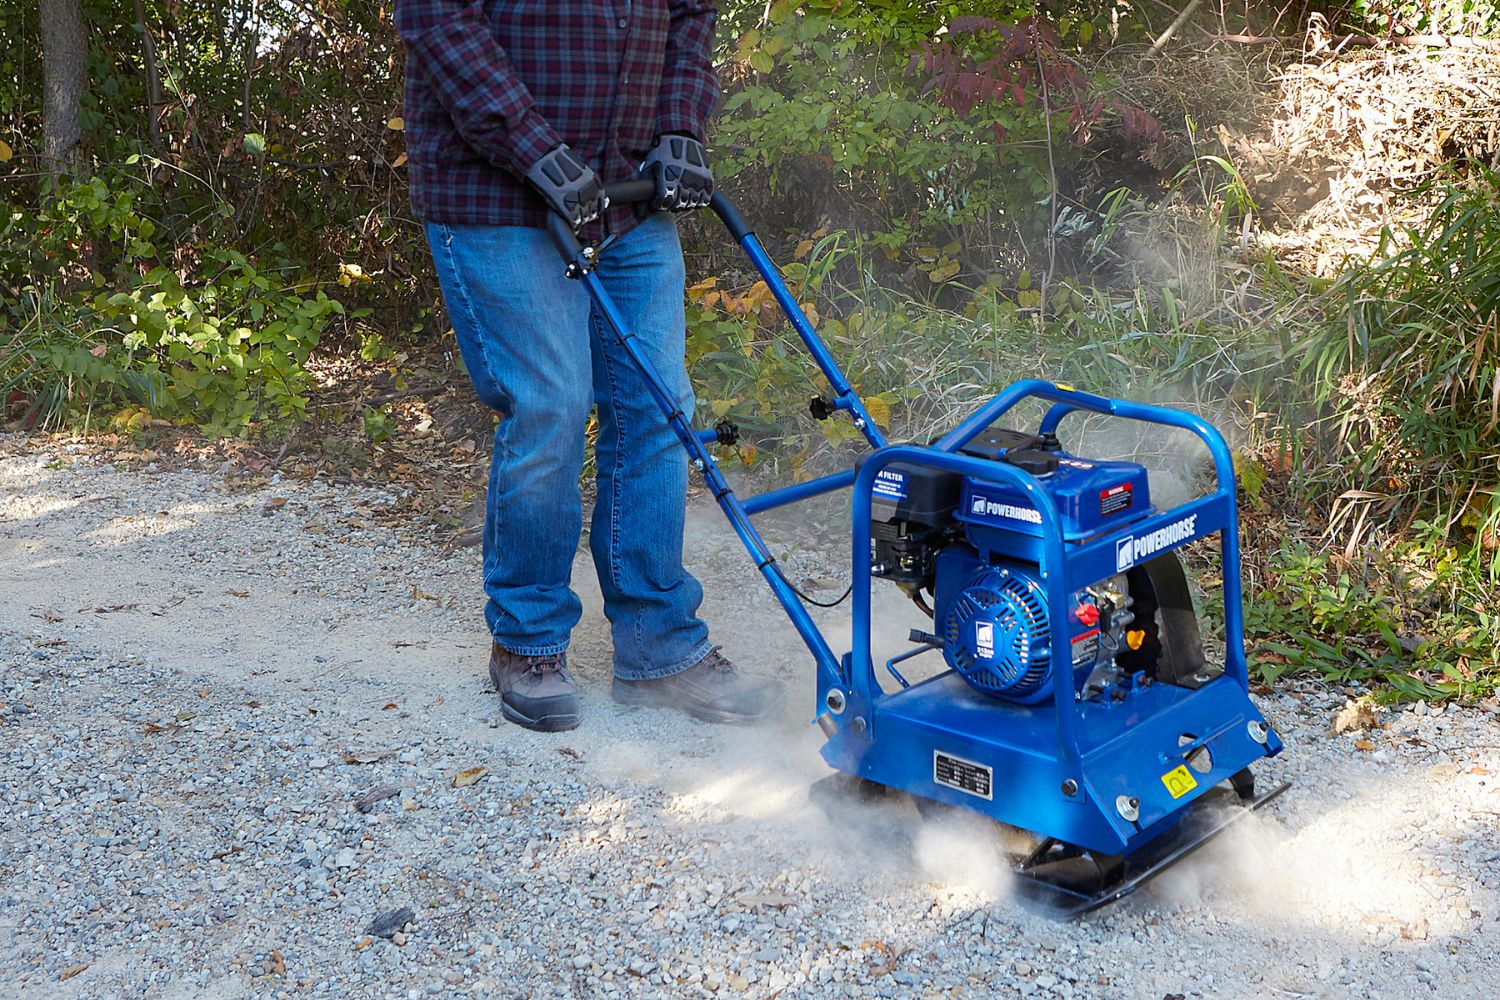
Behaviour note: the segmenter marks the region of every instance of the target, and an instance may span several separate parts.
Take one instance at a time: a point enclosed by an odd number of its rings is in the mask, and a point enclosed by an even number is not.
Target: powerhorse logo
[[[1127,536],[1118,540],[1116,544],[1116,572],[1123,572],[1139,562],[1190,539],[1195,536],[1197,514],[1193,514],[1149,533],[1137,536]]]
[[[1042,514],[1034,508],[996,501],[977,494],[971,500],[971,514],[1020,521],[1032,524],[1042,524]]]

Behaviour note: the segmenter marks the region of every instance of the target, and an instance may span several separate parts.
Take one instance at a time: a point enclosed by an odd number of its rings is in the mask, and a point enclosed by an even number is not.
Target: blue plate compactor
[[[1250,699],[1243,640],[1235,484],[1230,451],[1214,427],[1184,411],[1107,398],[1040,380],[1018,381],[931,444],[888,443],[759,243],[725,196],[717,194],[711,205],[765,281],[831,388],[809,407],[816,418],[849,418],[872,448],[851,470],[741,500],[721,475],[710,448],[736,440],[731,423],[699,431],[667,395],[593,272],[610,242],[585,247],[558,217],[551,226],[570,276],[579,280],[649,383],[664,414],[817,663],[816,721],[828,738],[822,753],[846,789],[862,795],[907,792],[927,814],[958,806],[1031,834],[1027,849],[1013,858],[1020,886],[1062,915],[1077,915],[1120,897],[1287,788],[1284,784],[1257,795],[1249,765],[1282,749],[1283,744]],[[852,487],[852,650],[836,656],[750,519],[758,512]],[[1067,415],[1082,411],[1183,429],[1201,438],[1213,460],[1217,480],[1211,493],[1165,510],[1153,505],[1146,469],[1134,463],[1096,460],[1065,451],[1057,431]],[[1207,659],[1178,548],[1215,535],[1222,558],[1223,661]],[[871,585],[875,577],[896,584],[931,618],[931,628],[911,630],[911,647],[883,664],[891,682],[881,686],[871,651]],[[1052,404],[1033,433],[1002,428],[1007,413],[1028,397]],[[940,651],[948,669],[914,684],[898,668],[914,656]],[[611,202],[644,203],[652,197],[651,181],[628,181],[608,186]]]

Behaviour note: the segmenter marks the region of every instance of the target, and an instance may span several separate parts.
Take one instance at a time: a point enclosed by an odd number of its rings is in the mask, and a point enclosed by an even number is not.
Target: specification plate
[[[933,780],[937,783],[988,800],[993,800],[993,771],[991,767],[935,750],[933,757]]]

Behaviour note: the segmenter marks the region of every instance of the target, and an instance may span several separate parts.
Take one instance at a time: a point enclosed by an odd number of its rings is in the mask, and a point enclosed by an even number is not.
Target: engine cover
[[[992,695],[1025,704],[1040,702],[1051,694],[1051,659],[1046,602],[1043,589],[1033,575],[1018,567],[988,566],[971,576],[946,608],[942,624],[943,651],[948,664],[975,688]]]

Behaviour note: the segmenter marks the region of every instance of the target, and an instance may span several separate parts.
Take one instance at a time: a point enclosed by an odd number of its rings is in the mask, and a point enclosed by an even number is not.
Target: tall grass
[[[1446,187],[1429,220],[1419,227],[1385,230],[1373,260],[1349,266],[1331,290],[1328,320],[1311,338],[1304,368],[1318,403],[1328,409],[1342,484],[1359,502],[1373,503],[1384,519],[1402,523],[1430,514],[1450,525],[1476,528],[1494,517],[1495,489],[1500,478],[1500,176],[1476,163],[1463,179]]]

